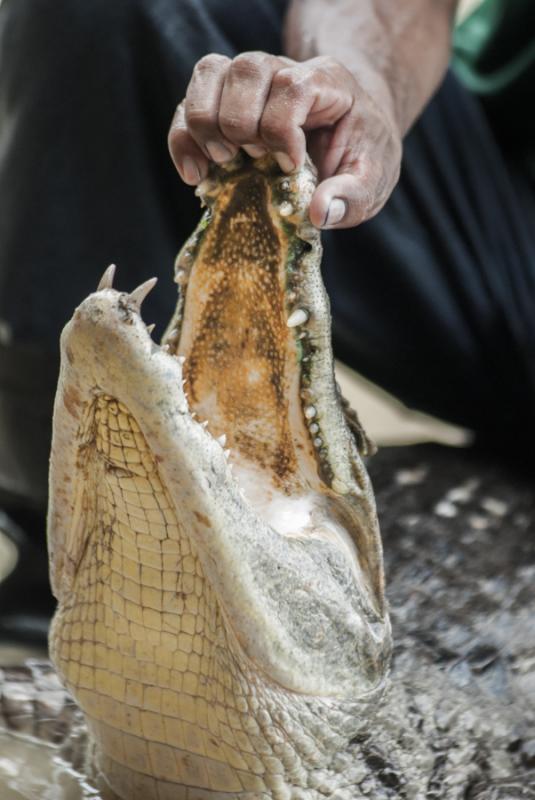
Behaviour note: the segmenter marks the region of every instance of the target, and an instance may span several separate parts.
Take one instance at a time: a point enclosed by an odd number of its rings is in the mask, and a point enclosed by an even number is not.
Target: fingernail
[[[198,164],[191,156],[185,156],[182,161],[182,171],[185,182],[192,185],[198,184],[201,179],[201,172]]]
[[[331,199],[327,211],[322,227],[331,227],[341,222],[345,216],[347,211],[347,205],[344,199],[335,197]]]
[[[259,145],[253,144],[247,144],[242,146],[246,153],[250,155],[253,158],[259,158],[263,156],[267,153],[267,150],[263,147]]]
[[[280,152],[275,152],[274,155],[281,169],[285,172],[292,172],[296,167],[294,163],[290,157],[286,153]]]
[[[223,163],[229,161],[234,157],[235,153],[230,150],[227,146],[222,143],[213,141],[206,142],[206,149],[213,161],[217,163]]]

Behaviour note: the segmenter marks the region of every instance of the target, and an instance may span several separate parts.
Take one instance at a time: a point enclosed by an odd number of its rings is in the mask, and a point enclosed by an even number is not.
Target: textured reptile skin
[[[344,791],[333,796],[371,800],[523,800],[535,797],[535,503],[531,476],[523,478],[487,457],[456,449],[423,446],[408,448],[383,448],[370,464],[382,521],[389,598],[396,642],[390,685],[376,713],[369,716],[339,765],[349,781]],[[49,665],[32,663],[25,667],[0,669],[0,797],[5,798],[2,766],[12,774],[18,763],[26,765],[17,779],[21,799],[53,796],[54,800],[74,800],[61,777],[70,766],[87,775],[86,725]],[[33,781],[21,782],[32,770],[43,786],[42,759],[35,761],[35,747],[23,751],[22,734],[57,743],[58,749],[48,750],[52,775],[46,791],[36,793]],[[81,792],[74,797],[105,798],[105,793]],[[4,729],[17,733],[18,741],[8,740]],[[9,763],[9,753],[18,753],[16,764]],[[329,797],[326,775],[323,796]]]
[[[52,660],[87,719],[92,745],[88,766],[100,784],[125,800],[195,800],[230,797],[305,800],[328,796],[351,799],[355,775],[348,748],[382,693],[390,649],[390,630],[383,600],[382,559],[373,496],[351,429],[356,427],[360,448],[368,446],[353,416],[348,426],[334,381],[327,303],[319,273],[320,250],[318,234],[306,224],[306,207],[315,182],[308,167],[288,181],[269,158],[256,163],[238,161],[201,190],[211,208],[178,259],[179,305],[163,349],[153,343],[138,310],[150,283],[129,295],[114,291],[107,272],[99,289],[78,308],[62,337],[62,367],[55,410],[51,476],[50,545],[53,586],[60,602],[50,638]],[[233,452],[224,450],[223,432]]]
[[[221,609],[191,542],[180,526],[152,455],[139,428],[127,409],[111,397],[100,396],[88,410],[88,424],[95,443],[91,473],[99,494],[96,513],[102,535],[91,540],[79,566],[75,602],[63,605],[52,630],[51,647],[59,670],[85,714],[94,737],[106,750],[98,766],[127,797],[205,798],[204,788],[232,797],[241,792],[270,793],[275,798],[288,796],[281,777],[283,772],[306,787],[308,782],[298,750],[301,742],[307,757],[322,762],[322,741],[303,732],[294,745],[282,726],[275,730],[271,715],[286,719],[290,728],[304,723],[291,719],[293,702],[273,701],[264,682],[244,672],[243,659],[234,658],[233,647],[222,621]]]

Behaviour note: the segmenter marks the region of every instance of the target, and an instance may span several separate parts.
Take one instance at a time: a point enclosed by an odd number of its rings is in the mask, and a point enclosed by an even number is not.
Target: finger
[[[259,131],[262,142],[274,155],[283,171],[289,172],[303,165],[306,151],[306,141],[302,127],[306,119],[310,101],[309,87],[304,82],[300,83],[293,68],[283,68],[273,75],[270,91],[259,125]]]
[[[196,143],[187,129],[185,118],[184,101],[176,109],[168,135],[168,147],[174,163],[182,179],[189,185],[196,185],[207,176],[208,168],[208,160]]]
[[[262,145],[259,133],[259,124],[270,89],[273,75],[280,66],[279,60],[274,56],[260,52],[248,52],[237,56],[232,62],[226,74],[222,92],[219,113],[219,127],[224,136],[236,145],[243,146],[252,155],[257,157],[267,151]]]
[[[288,171],[303,164],[306,150],[306,143],[304,131],[332,125],[345,115],[351,106],[353,98],[350,85],[351,77],[344,68],[329,59],[317,58],[306,63],[283,68],[274,74],[270,92],[260,124],[260,133],[263,141],[274,154],[283,170]]]
[[[398,179],[401,157],[401,141],[393,132],[385,118],[368,114],[363,116],[352,111],[346,114],[332,130],[332,136],[318,137],[317,145],[325,144],[325,149],[317,154],[320,178],[320,182],[313,196],[309,211],[310,220],[317,226],[324,228],[344,228],[357,225],[375,215],[384,206]]]
[[[309,216],[311,221],[315,226],[323,229],[352,227],[370,218],[380,210],[386,201],[388,194],[383,187],[379,185],[375,176],[367,178],[354,172],[343,172],[325,180],[316,188],[312,198],[309,210]]]
[[[328,128],[321,128],[307,133],[307,151],[318,172],[318,183],[331,176],[335,172],[336,168],[330,172],[328,170],[329,166],[326,157],[330,150],[332,140],[335,133],[334,127]]]
[[[196,64],[186,93],[185,110],[185,117],[188,130],[206,156],[217,163],[225,163],[235,156],[238,149],[235,144],[226,139],[219,128],[218,120],[221,97],[225,80],[231,61],[228,57],[216,54],[211,54],[204,57]]]

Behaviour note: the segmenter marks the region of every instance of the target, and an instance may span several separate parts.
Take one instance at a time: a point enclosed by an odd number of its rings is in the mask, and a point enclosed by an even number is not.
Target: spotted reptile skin
[[[81,304],[62,336],[62,366],[54,418],[49,525],[52,582],[59,603],[50,638],[51,655],[60,676],[86,717],[91,742],[87,767],[102,790],[126,800],[194,800],[237,797],[306,800],[327,796],[353,800],[354,770],[348,747],[383,692],[390,651],[390,630],[383,598],[382,557],[372,492],[358,450],[369,446],[354,415],[344,414],[334,379],[327,304],[319,272],[319,236],[306,222],[306,209],[315,181],[309,166],[288,180],[267,157],[253,164],[248,159],[216,172],[200,192],[210,208],[179,257],[175,276],[180,289],[177,311],[161,348],[153,342],[138,310],[151,282],[129,295],[113,290],[108,270],[98,291]]]

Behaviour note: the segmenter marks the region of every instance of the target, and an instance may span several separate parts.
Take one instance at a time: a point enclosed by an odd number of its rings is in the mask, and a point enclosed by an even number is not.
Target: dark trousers
[[[284,0],[248,0],[238,5],[219,0],[3,0],[0,17],[0,486],[41,506],[45,502],[51,407],[57,374],[59,333],[76,305],[93,289],[104,268],[114,260],[119,266],[117,285],[127,291],[155,273],[161,282],[144,307],[144,318],[162,330],[177,298],[171,272],[175,254],[199,217],[198,201],[177,176],[167,153],[166,134],[175,107],[183,96],[195,61],[209,51],[232,54],[257,49],[280,53]],[[332,304],[335,349],[338,356],[413,406],[473,429],[482,444],[531,452],[535,444],[535,216],[532,187],[514,162],[514,154],[503,152],[480,105],[449,76],[407,139],[401,181],[384,211],[358,229],[325,234],[324,273]]]

